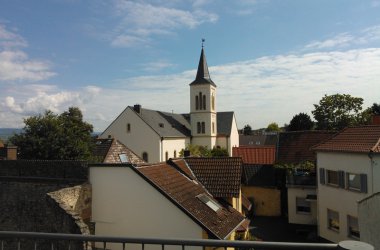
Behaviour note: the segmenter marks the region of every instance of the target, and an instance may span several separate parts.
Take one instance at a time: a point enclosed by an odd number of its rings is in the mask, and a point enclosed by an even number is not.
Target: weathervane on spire
[[[202,48],[204,48],[204,44],[205,40],[206,39],[202,38]]]

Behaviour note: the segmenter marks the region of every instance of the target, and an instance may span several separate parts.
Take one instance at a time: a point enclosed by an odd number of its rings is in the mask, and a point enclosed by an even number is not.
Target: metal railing
[[[227,250],[227,248],[242,249],[299,249],[311,250],[314,249],[354,249],[373,250],[372,246],[362,242],[348,241],[344,241],[345,244],[323,243],[300,243],[278,242],[242,241],[216,240],[200,240],[178,239],[148,238],[118,237],[114,237],[90,235],[47,233],[24,232],[0,231],[0,250],[17,249],[17,250],[26,249],[32,249],[36,250],[43,249],[57,250],[66,249],[72,250],[80,249],[84,250],[107,249],[139,249],[143,250],[148,249],[152,249],[152,246],[158,246],[155,249],[163,250],[168,249],[177,249],[181,250],[192,249],[214,249],[219,248]]]

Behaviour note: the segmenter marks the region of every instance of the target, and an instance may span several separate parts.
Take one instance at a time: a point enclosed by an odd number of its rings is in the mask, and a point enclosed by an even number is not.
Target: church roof
[[[140,116],[145,123],[147,124],[160,136],[165,138],[170,137],[190,137],[191,135],[190,114],[178,114],[147,109],[139,107],[139,111],[136,111],[133,106],[129,106],[130,109],[134,110],[136,114]],[[217,135],[230,135],[231,131],[234,114],[234,112],[231,111],[227,112],[217,112]]]
[[[216,87],[216,85],[211,79],[209,72],[205,54],[204,51],[204,49],[202,48],[199,62],[198,67],[196,78],[190,85],[206,84],[210,84]]]

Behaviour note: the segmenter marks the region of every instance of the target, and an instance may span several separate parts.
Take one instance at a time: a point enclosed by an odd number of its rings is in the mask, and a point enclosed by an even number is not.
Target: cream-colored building
[[[94,165],[89,168],[89,180],[92,187],[92,220],[95,225],[95,235],[134,237],[196,239],[232,239],[236,231],[245,221],[244,216],[229,205],[220,203],[198,182],[181,170],[167,163],[135,166],[126,164],[112,165]],[[107,249],[121,249],[121,246],[107,245]],[[128,249],[141,249],[141,245],[135,246],[127,246]]]
[[[209,149],[219,147],[227,149],[231,157],[232,155],[232,147],[239,145],[239,136],[234,112],[217,112],[217,88],[215,83],[211,80],[203,48],[202,47],[196,78],[190,85],[190,114],[177,114],[142,108],[141,105],[128,106],[105,130],[100,137],[105,138],[112,136],[120,141],[137,154],[147,162],[161,162],[171,158],[175,158],[179,156],[179,152],[189,144],[205,146]]]
[[[318,228],[319,236],[334,242],[338,242],[349,239],[360,240],[361,238],[360,234],[361,228],[364,224],[358,222],[363,222],[365,218],[360,218],[358,214],[358,202],[380,190],[380,126],[371,125],[345,129],[327,141],[318,145],[314,148],[317,152],[318,184],[317,194],[318,198]]]

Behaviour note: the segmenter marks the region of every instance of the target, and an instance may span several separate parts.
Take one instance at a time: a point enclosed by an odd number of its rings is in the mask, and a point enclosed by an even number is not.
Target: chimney
[[[141,105],[140,104],[136,104],[136,106],[135,104],[133,108],[136,113],[140,114],[141,110]]]
[[[190,150],[184,150],[184,155],[185,159],[186,157],[190,157]]]
[[[7,156],[7,160],[17,160],[17,146],[9,145],[7,145],[6,150],[7,154],[6,158]]]
[[[376,114],[373,114],[372,117],[372,123],[370,124],[375,125],[380,125],[380,115]]]

